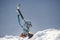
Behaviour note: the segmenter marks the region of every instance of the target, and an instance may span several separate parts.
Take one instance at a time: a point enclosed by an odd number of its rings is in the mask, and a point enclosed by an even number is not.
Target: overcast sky
[[[6,35],[20,35],[20,34],[22,31],[21,27],[19,26],[17,17],[16,6],[18,3],[21,3],[21,7],[20,8],[21,12],[25,18],[31,20],[32,24],[31,32],[36,33],[38,31],[50,28],[53,28],[60,29],[60,0],[0,0],[0,37]]]

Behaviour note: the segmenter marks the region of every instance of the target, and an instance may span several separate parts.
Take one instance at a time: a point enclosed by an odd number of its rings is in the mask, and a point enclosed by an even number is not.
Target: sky
[[[1,36],[10,35],[20,35],[20,34],[22,31],[21,27],[19,26],[18,21],[16,9],[16,5],[19,3],[21,3],[21,7],[20,8],[21,12],[25,18],[26,19],[30,20],[32,22],[32,26],[31,31],[32,33],[36,33],[36,32],[41,30],[53,28],[58,29],[60,29],[60,0],[0,0],[0,38]]]

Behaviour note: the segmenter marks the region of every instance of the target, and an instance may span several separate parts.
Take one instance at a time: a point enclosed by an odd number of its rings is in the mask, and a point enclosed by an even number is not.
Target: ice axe
[[[17,4],[17,8],[16,9],[18,13],[18,16],[19,14],[24,21],[24,18],[19,9],[20,9],[20,5],[22,4]]]

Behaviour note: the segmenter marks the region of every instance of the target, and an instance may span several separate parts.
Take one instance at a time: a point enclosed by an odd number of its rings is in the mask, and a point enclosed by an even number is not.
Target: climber
[[[23,38],[28,36],[30,38],[34,35],[28,32],[30,32],[30,28],[32,27],[31,21],[27,20],[26,21],[20,11],[19,6],[20,8],[20,4],[18,4],[16,8],[17,12],[18,12],[17,17],[18,15],[18,20],[19,24],[23,30],[23,33],[21,33],[20,37],[24,37]],[[19,19],[22,19],[23,23],[23,25],[21,24],[21,20]]]

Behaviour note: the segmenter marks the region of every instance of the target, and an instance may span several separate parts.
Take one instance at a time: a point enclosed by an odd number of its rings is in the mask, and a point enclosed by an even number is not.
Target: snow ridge
[[[20,38],[19,36],[15,36],[9,35],[11,36],[7,35],[4,37],[0,38],[0,40],[60,40],[60,30],[54,29],[45,29],[47,30],[39,31],[35,34],[34,35],[32,38],[28,39],[28,37],[24,38]]]

